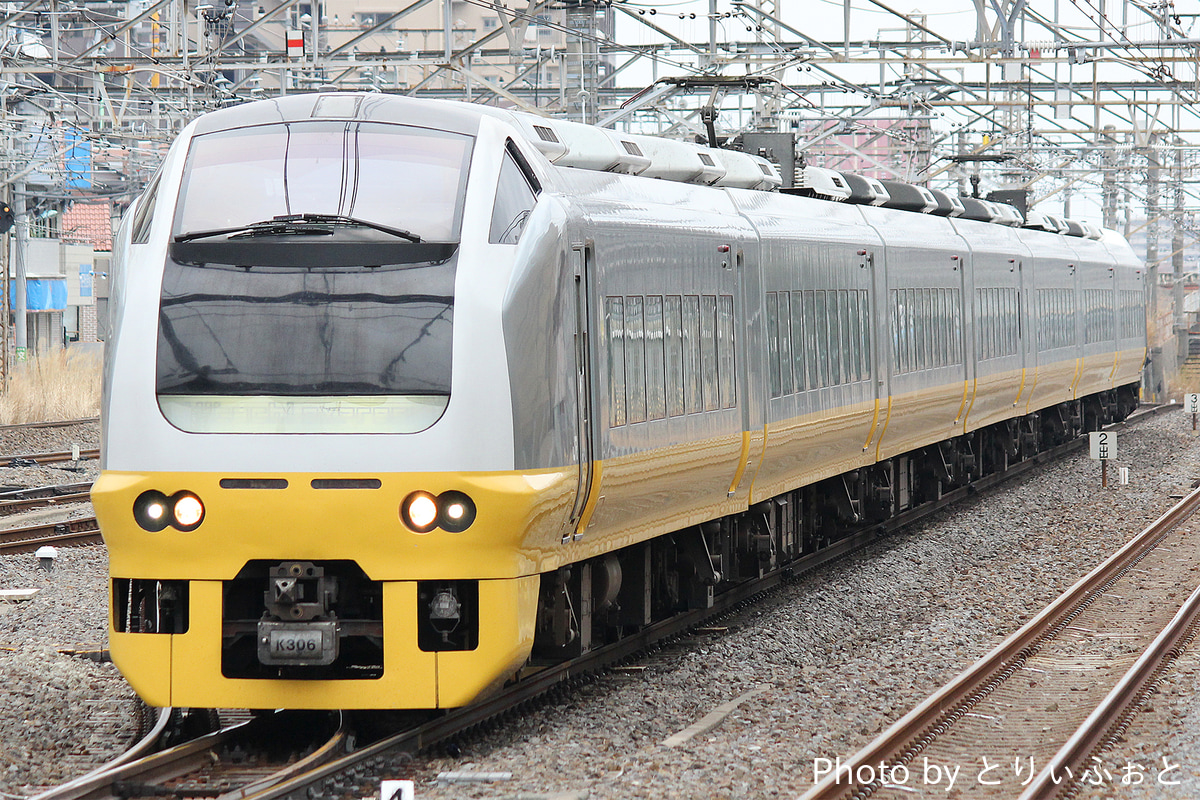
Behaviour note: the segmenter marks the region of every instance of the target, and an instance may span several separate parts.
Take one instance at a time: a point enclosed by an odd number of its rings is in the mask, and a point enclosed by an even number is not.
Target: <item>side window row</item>
[[[606,296],[605,313],[610,427],[737,406],[733,295]]]
[[[981,288],[976,290],[976,355],[980,360],[1016,355],[1020,348],[1020,306],[1018,288]]]
[[[951,288],[890,289],[891,301],[892,333],[895,370],[899,374],[960,364],[963,360],[961,291]]]
[[[871,371],[869,314],[866,290],[806,290],[770,292],[766,293],[766,317],[771,397],[778,397],[815,389],[869,379]]]
[[[1146,322],[1143,291],[1139,290],[1121,290],[1119,294],[1120,298],[1120,338],[1140,338],[1146,335]]]
[[[1089,344],[1104,341],[1111,341],[1116,333],[1113,328],[1114,322],[1114,294],[1111,290],[1097,289],[1088,289],[1083,291],[1084,311],[1084,341]]]
[[[1075,345],[1075,294],[1072,289],[1064,288],[1037,289],[1038,335],[1039,349],[1046,350]]]

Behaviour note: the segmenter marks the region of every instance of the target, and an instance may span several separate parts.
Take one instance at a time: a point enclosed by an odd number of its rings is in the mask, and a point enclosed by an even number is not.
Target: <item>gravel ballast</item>
[[[415,779],[418,799],[570,795],[594,798],[701,798],[794,797],[812,786],[816,761],[850,754],[992,647],[1165,510],[1200,477],[1200,445],[1182,414],[1164,414],[1119,433],[1121,460],[1110,467],[1129,466],[1132,484],[1100,489],[1100,467],[1083,453],[1013,480],[998,493],[962,503],[844,560],[804,576],[754,606],[574,691],[506,720],[492,732],[476,734],[414,760],[394,763],[385,777]],[[47,587],[34,600],[0,611],[0,673],[7,689],[0,703],[0,754],[0,792],[22,795],[61,778],[48,765],[71,748],[117,751],[119,735],[72,729],[85,708],[133,701],[112,667],[56,654],[57,644],[104,641],[106,598],[103,547],[72,550],[50,576],[38,574],[29,555],[0,559],[0,580]],[[669,746],[663,744],[720,706],[740,698],[740,704],[715,726]],[[1183,764],[1178,777],[1200,773],[1200,756],[1172,740],[1151,749]],[[511,774],[507,780],[437,784],[440,772]],[[1179,688],[1181,710],[1196,699],[1189,678]],[[58,741],[46,741],[23,730],[44,723]],[[982,765],[963,763],[960,780],[973,780]],[[1200,716],[1192,712],[1192,738],[1200,742]],[[1182,724],[1173,716],[1165,729]]]
[[[24,797],[85,772],[123,751],[136,735],[138,701],[112,663],[97,663],[87,658],[63,654],[59,650],[98,650],[107,646],[107,563],[105,547],[60,547],[52,572],[43,571],[32,553],[0,556],[0,589],[38,589],[30,601],[0,602],[0,759],[0,795]],[[0,429],[0,454],[9,455],[68,451],[74,443],[85,449],[98,446],[99,426],[96,422],[66,428]],[[31,487],[93,480],[97,472],[97,461],[83,461],[81,473],[62,468],[69,465],[0,467],[0,485]],[[55,518],[66,519],[90,514],[90,506],[77,504],[57,509],[39,509],[30,514],[0,518],[0,527],[11,527]]]

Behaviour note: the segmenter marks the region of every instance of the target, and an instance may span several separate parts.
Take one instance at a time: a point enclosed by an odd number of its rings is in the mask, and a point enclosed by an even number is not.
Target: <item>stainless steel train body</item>
[[[433,708],[466,704],[536,661],[578,653],[686,606],[706,604],[725,585],[786,562],[1092,425],[1129,413],[1145,356],[1144,273],[1126,243],[1111,233],[1100,240],[719,185],[555,166],[529,134],[531,120],[468,105],[377,95],[327,94],[282,97],[212,113],[189,125],[122,226],[114,268],[105,386],[103,472],[92,493],[109,551],[112,582],[111,653],[138,692],[153,705],[220,707]]]

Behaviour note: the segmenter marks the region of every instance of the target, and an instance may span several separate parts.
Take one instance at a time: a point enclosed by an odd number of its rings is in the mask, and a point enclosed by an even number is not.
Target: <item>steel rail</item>
[[[20,500],[61,497],[66,495],[90,491],[91,482],[76,482],[72,483],[13,489],[0,492],[0,504],[15,500]]]
[[[252,723],[244,722],[163,751],[106,769],[94,772],[37,796],[32,800],[98,800],[114,796],[111,790],[116,781],[138,779],[143,781],[163,780],[185,774],[211,762],[213,750],[230,741],[236,733]]]
[[[90,417],[77,419],[23,423],[19,423],[0,425],[0,431],[41,428],[46,428],[67,427],[95,422],[99,422],[99,417]]]
[[[1200,587],[1196,588],[1173,618],[1138,659],[1020,796],[1019,800],[1047,800],[1067,793],[1083,779],[1085,771],[1082,765],[1087,764],[1090,757],[1114,743],[1127,726],[1133,713],[1195,635],[1200,614]]]
[[[0,530],[0,554],[31,552],[44,545],[70,545],[99,544],[103,541],[95,516],[74,519]]]
[[[12,500],[0,500],[0,516],[5,516],[33,508],[91,501],[89,491],[84,491],[59,495],[36,497]]]
[[[1051,603],[1027,623],[950,682],[934,693],[858,752],[843,760],[841,770],[830,774],[802,796],[801,800],[827,800],[845,797],[867,797],[879,784],[859,783],[853,779],[860,766],[881,764],[907,764],[981,699],[1020,668],[1041,643],[1056,635],[1086,606],[1152,549],[1163,536],[1200,508],[1200,489],[1196,489]]]
[[[0,466],[23,466],[27,465],[18,462],[30,462],[34,465],[67,461],[97,459],[101,451],[97,448],[79,449],[77,460],[73,451],[9,455],[0,456]]]
[[[249,743],[260,741],[269,719],[256,719],[236,724],[169,749],[129,761],[122,755],[120,763],[96,770],[75,780],[39,795],[31,800],[106,800],[131,796],[172,795],[177,794],[174,790],[160,785],[219,764],[217,751],[242,739]],[[274,771],[252,778],[249,783],[224,793],[222,797],[232,800],[264,790],[274,783],[286,780],[298,773],[309,771],[344,752],[349,742],[348,732],[340,720],[336,731],[320,746],[307,755]],[[246,775],[245,764],[232,764],[233,768]]]
[[[155,724],[147,734],[118,756],[83,775],[68,782],[35,796],[30,800],[76,800],[94,789],[97,783],[104,780],[103,776],[132,761],[143,757],[151,752],[168,725],[173,708],[160,708]]]
[[[745,603],[770,592],[790,578],[857,551],[899,528],[904,527],[965,497],[993,487],[1032,468],[1083,448],[1088,438],[1080,437],[1011,465],[1005,470],[949,492],[939,499],[847,537],[825,549],[778,568],[756,580],[741,584],[714,597],[713,608],[693,610],[654,624],[637,633],[566,663],[543,668],[490,698],[470,706],[449,711],[442,716],[396,734],[256,794],[240,796],[237,800],[306,800],[324,793],[314,786],[356,767],[378,765],[387,755],[419,751],[505,713],[553,689],[616,664],[663,641],[685,634],[690,630],[732,612]],[[1106,429],[1118,430],[1172,407],[1160,406],[1145,408]]]

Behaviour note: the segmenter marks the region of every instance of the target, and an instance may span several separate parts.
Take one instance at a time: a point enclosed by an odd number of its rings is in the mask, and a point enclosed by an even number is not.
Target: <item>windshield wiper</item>
[[[322,214],[277,215],[269,220],[228,228],[193,232],[179,235],[174,238],[175,243],[230,234],[231,238],[284,235],[330,235],[332,231],[330,226],[351,226],[371,228],[414,243],[422,242],[420,237],[408,231],[342,215]]]
[[[310,223],[326,223],[331,224],[364,227],[380,231],[399,238],[403,238],[415,243],[419,243],[423,240],[418,235],[406,230],[343,215],[306,213],[302,214],[279,216],[272,218],[278,221],[290,221]]]

